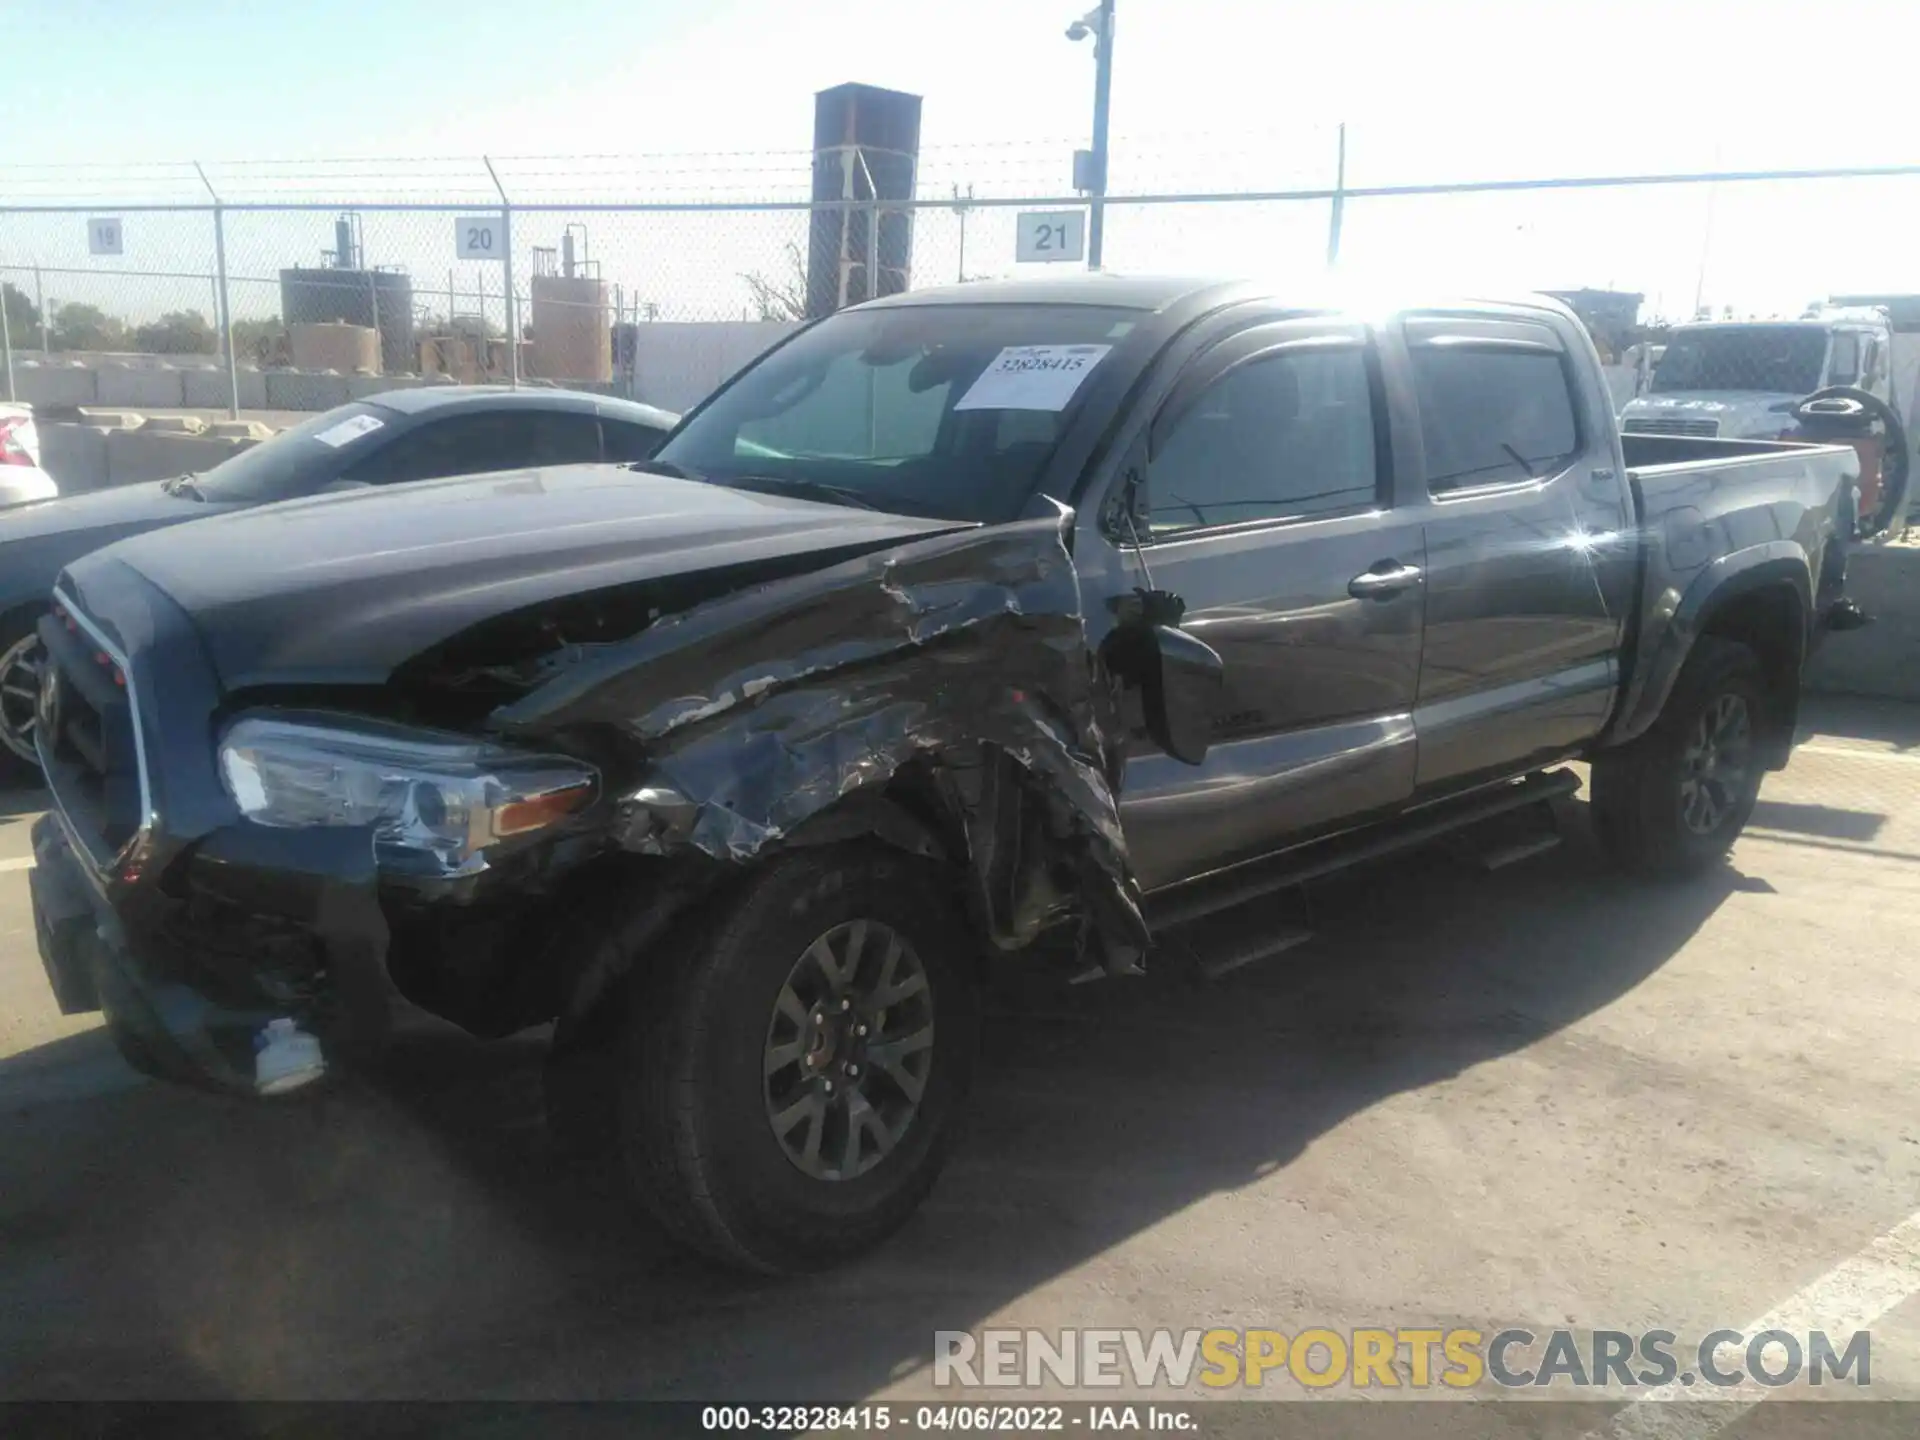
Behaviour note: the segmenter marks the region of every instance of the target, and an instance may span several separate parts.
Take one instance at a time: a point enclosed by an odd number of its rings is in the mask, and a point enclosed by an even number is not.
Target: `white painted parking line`
[[[1824,1330],[1837,1346],[1844,1346],[1850,1332],[1864,1329],[1920,1291],[1920,1213],[1916,1213],[1763,1315],[1741,1327],[1746,1338],[1773,1329],[1803,1335],[1814,1329]],[[1655,1389],[1618,1412],[1608,1426],[1590,1432],[1583,1440],[1701,1440],[1721,1432],[1774,1392],[1751,1380],[1718,1392],[1684,1386],[1677,1380]],[[1673,1402],[1695,1402],[1678,1408]]]
[[[1874,761],[1914,764],[1920,764],[1920,753],[1899,752],[1852,747],[1815,744],[1803,744],[1795,747],[1796,752]]]
[[[32,869],[35,863],[33,856],[4,859],[0,859],[0,873],[5,873]]]

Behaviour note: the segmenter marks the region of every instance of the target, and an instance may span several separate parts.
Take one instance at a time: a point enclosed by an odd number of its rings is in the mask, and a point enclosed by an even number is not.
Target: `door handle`
[[[1351,579],[1347,588],[1350,596],[1357,599],[1388,599],[1420,583],[1423,572],[1419,567],[1392,561],[1383,561]]]

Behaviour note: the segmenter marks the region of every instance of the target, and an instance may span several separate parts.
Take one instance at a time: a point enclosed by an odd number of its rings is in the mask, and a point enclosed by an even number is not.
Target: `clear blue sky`
[[[850,79],[923,93],[926,145],[941,148],[937,171],[1003,189],[1062,190],[1073,145],[1085,143],[1092,63],[1061,31],[1090,0],[712,0],[700,5],[653,0],[384,0],[0,0],[10,62],[0,107],[0,196],[56,181],[115,180],[113,165],[149,161],[394,157],[390,166],[342,167],[341,176],[392,175],[424,157],[802,150],[808,141],[812,92]],[[1904,72],[1920,54],[1920,2],[1864,0],[1837,18],[1843,48],[1804,64],[1809,10],[1713,0],[1458,0],[1350,0],[1340,7],[1272,0],[1121,0],[1113,117],[1120,188],[1319,184],[1330,176],[1333,125],[1348,121],[1355,183],[1725,167],[1895,163],[1920,159],[1920,107]],[[1349,264],[1390,277],[1471,285],[1615,284],[1657,293],[1670,309],[1690,307],[1706,236],[1705,192],[1638,192],[1523,200],[1365,203],[1349,211]],[[1724,191],[1716,202],[1706,299],[1746,307],[1792,307],[1834,288],[1920,287],[1920,180]],[[1136,223],[1133,261],[1182,268],[1299,263],[1324,236],[1325,217],[1304,211],[1282,223],[1225,212]],[[1011,247],[981,218],[968,263]],[[755,267],[776,244],[770,230],[741,251]],[[699,189],[699,162],[681,162],[683,189]],[[0,252],[20,258],[1,225]]]

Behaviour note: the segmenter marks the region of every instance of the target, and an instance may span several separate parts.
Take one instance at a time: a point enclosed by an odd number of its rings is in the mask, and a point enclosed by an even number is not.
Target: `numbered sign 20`
[[[119,256],[123,254],[124,235],[121,220],[117,218],[96,217],[89,219],[87,225],[89,253],[93,255]]]
[[[1017,215],[1016,242],[1016,262],[1077,262],[1083,260],[1085,253],[1085,212],[1080,210],[1051,212],[1023,212]]]
[[[465,260],[503,260],[507,241],[501,217],[493,216],[461,217],[456,220],[456,257]]]

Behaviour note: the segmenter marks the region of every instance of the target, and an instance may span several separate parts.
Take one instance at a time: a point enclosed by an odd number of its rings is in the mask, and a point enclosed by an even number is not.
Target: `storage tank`
[[[339,323],[378,329],[380,336],[380,369],[387,374],[412,373],[415,361],[413,334],[413,300],[410,276],[400,271],[380,269],[297,267],[280,271],[282,316],[290,331],[297,324]]]
[[[371,327],[331,322],[298,323],[288,326],[289,355],[293,365],[301,370],[334,370],[346,375],[360,372],[382,374],[381,360],[375,331]]]
[[[535,275],[531,281],[531,373],[537,377],[578,382],[604,382],[612,380],[612,330],[607,283],[599,279],[564,275]]]

